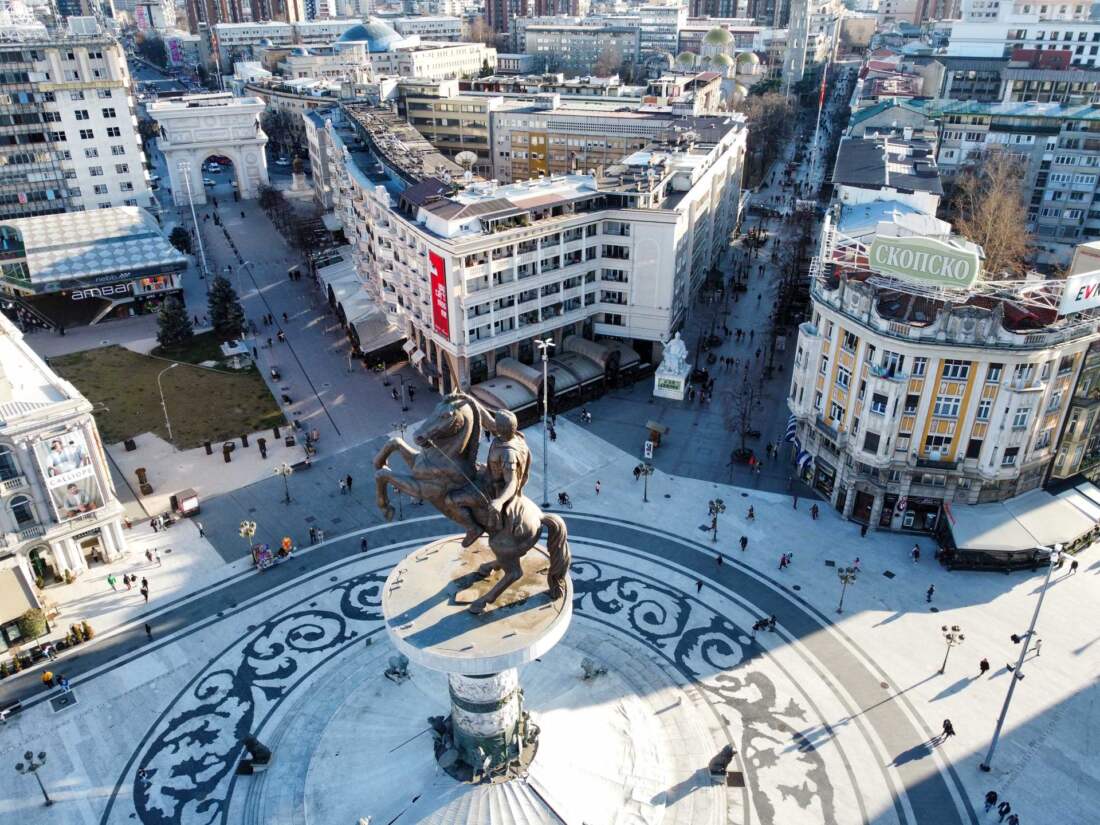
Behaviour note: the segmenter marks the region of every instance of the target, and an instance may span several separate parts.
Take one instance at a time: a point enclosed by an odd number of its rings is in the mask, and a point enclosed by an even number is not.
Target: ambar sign
[[[868,252],[871,269],[885,275],[932,285],[956,288],[969,288],[977,280],[980,268],[980,259],[976,250],[959,249],[947,243],[929,238],[900,238],[876,237]]]

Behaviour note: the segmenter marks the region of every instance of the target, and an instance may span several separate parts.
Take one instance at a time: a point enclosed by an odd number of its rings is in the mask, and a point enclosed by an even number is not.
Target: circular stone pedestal
[[[462,548],[460,536],[435,541],[406,556],[391,572],[383,589],[382,608],[388,633],[397,648],[415,664],[448,674],[451,711],[449,722],[436,724],[439,763],[452,775],[461,778],[478,777],[510,763],[523,763],[533,757],[536,731],[524,709],[516,668],[545,654],[564,637],[572,615],[572,585],[567,579],[562,597],[550,600],[545,579],[550,562],[545,550],[537,546],[522,558],[523,576],[480,614],[469,613],[468,606],[498,582],[502,574],[498,569],[483,577],[477,570],[496,559],[482,539],[469,548]]]

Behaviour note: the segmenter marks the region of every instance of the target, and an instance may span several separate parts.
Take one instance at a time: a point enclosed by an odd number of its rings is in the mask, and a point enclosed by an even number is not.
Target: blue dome
[[[337,42],[342,43],[366,43],[369,52],[374,53],[386,52],[397,42],[403,39],[401,35],[384,22],[376,18],[371,18],[367,23],[355,25],[342,34]]]

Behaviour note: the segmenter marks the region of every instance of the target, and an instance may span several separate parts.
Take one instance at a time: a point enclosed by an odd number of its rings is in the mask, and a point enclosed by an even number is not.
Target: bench
[[[22,704],[18,700],[0,708],[0,722],[6,724],[9,716],[17,713],[22,710]]]

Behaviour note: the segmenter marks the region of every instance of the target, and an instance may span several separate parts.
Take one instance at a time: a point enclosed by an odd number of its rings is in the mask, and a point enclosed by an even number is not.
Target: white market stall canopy
[[[1082,482],[1074,488],[1055,495],[1039,488],[1003,502],[956,507],[952,509],[951,533],[958,549],[1011,552],[1026,552],[1056,544],[1067,545],[1096,527],[1100,506],[1100,491],[1091,482]]]

